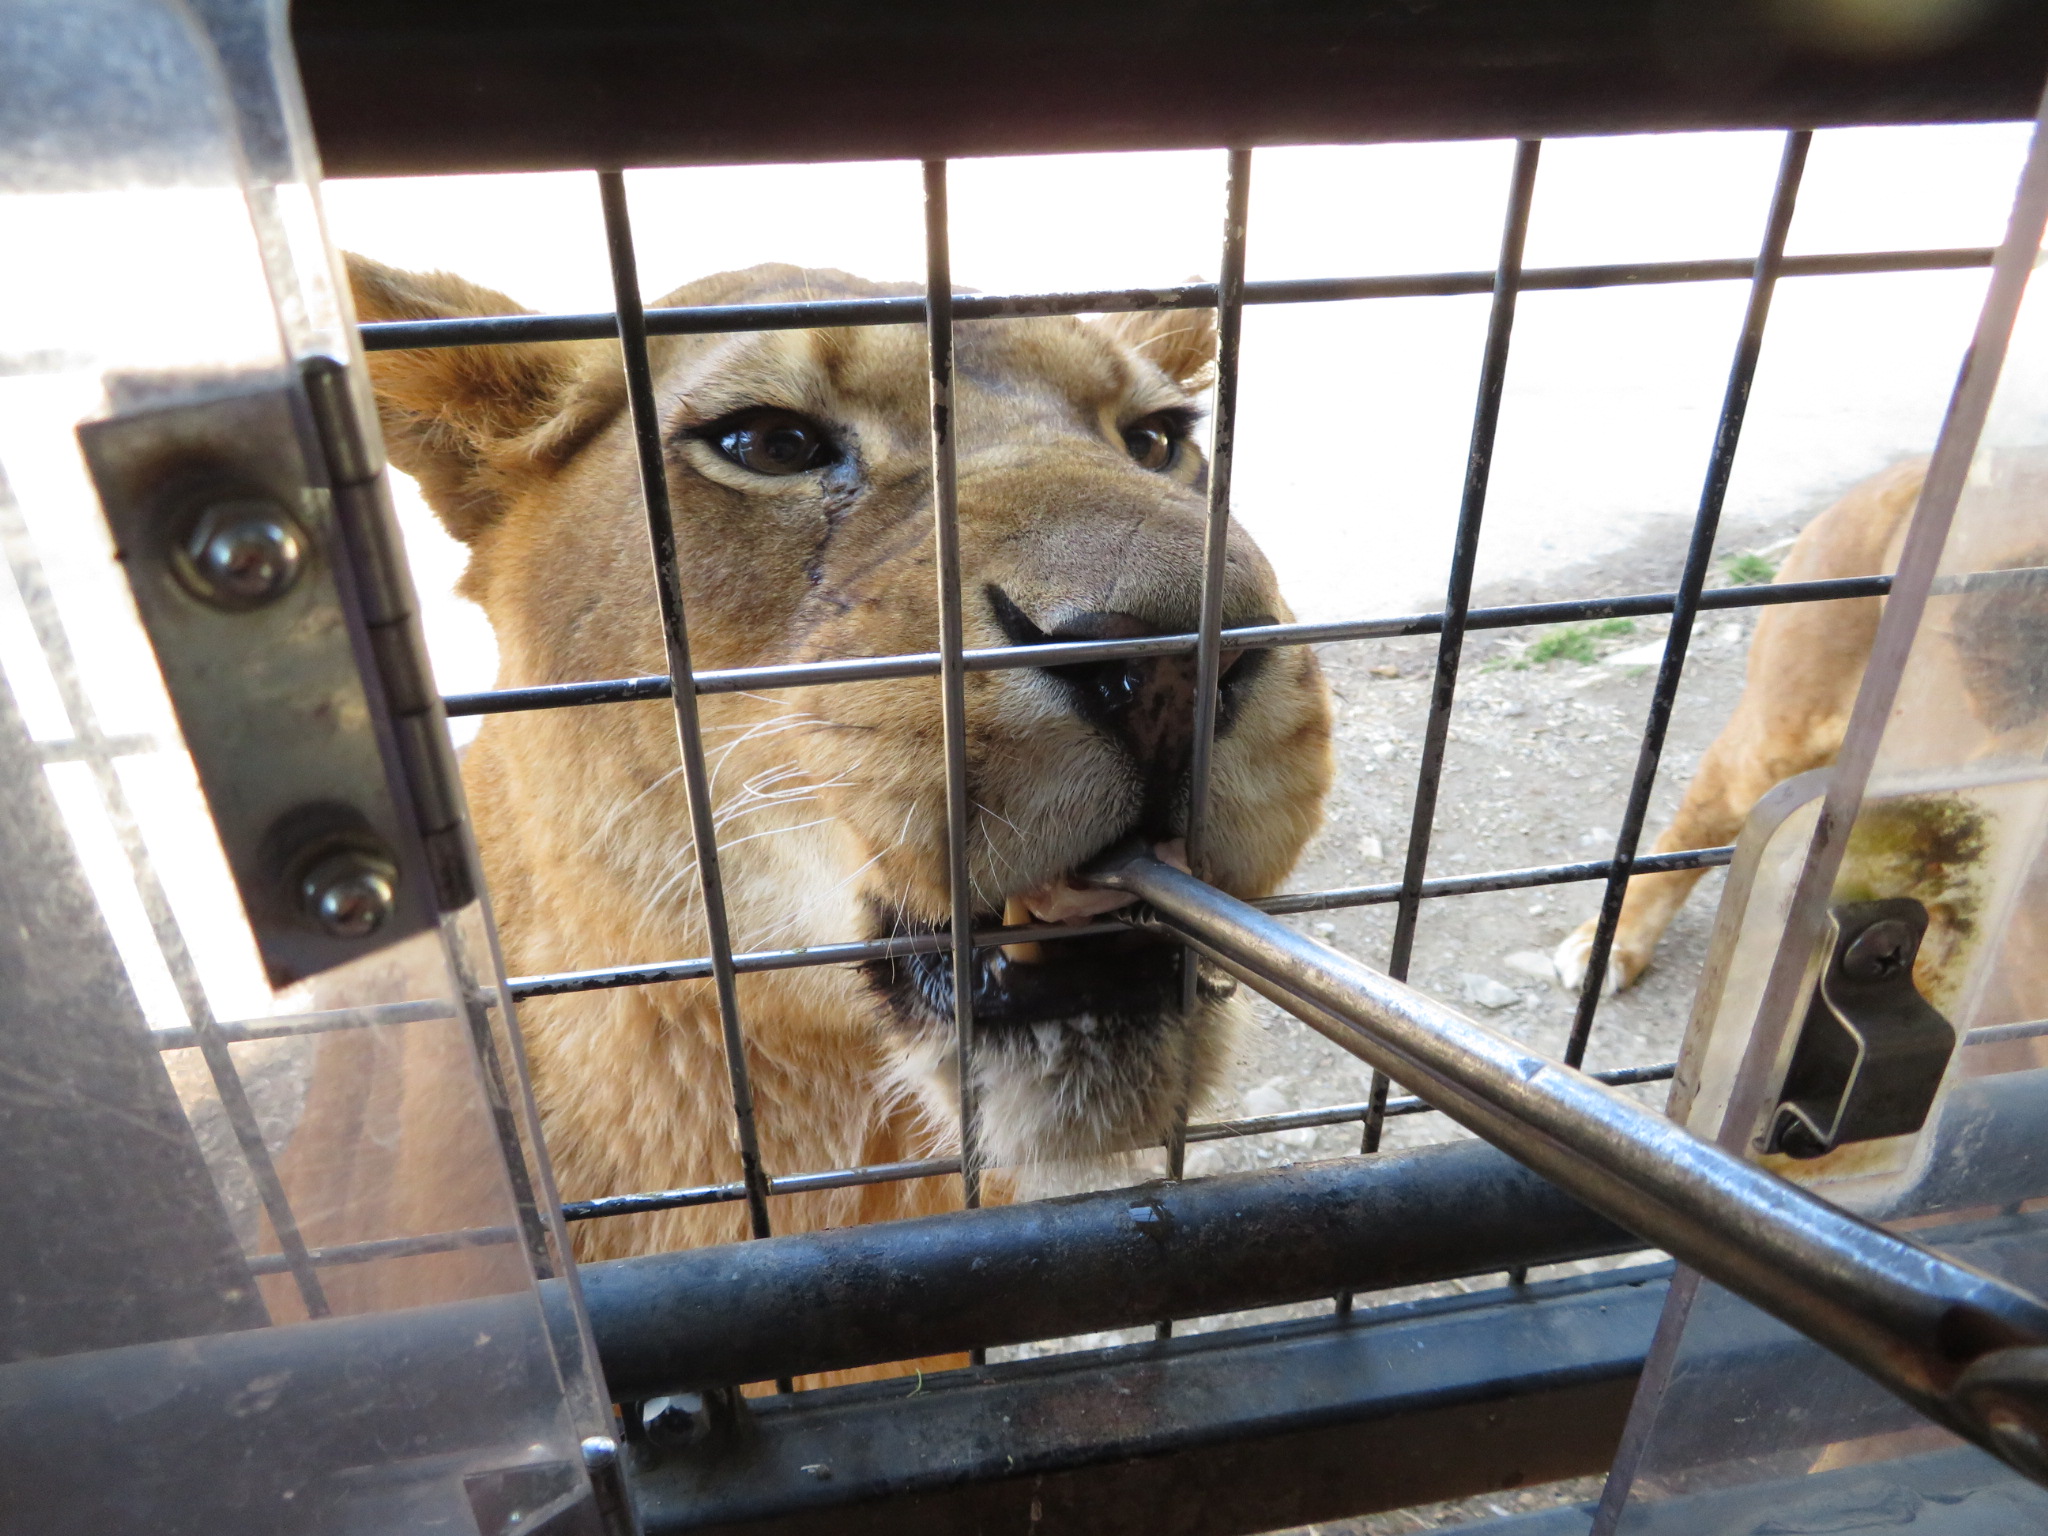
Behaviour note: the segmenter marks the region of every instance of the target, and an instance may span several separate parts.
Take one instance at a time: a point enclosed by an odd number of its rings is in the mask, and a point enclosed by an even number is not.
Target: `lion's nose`
[[[1117,741],[1129,753],[1146,783],[1172,795],[1187,772],[1192,750],[1197,659],[1191,652],[1167,655],[1119,657],[1044,667],[1042,671],[1064,683],[1076,712]],[[1194,624],[1168,625],[1122,611],[1090,611],[1070,617],[1043,631],[998,589],[989,593],[1000,624],[1015,645],[1137,638],[1192,630]],[[1221,656],[1221,677],[1227,681],[1219,701],[1218,735],[1227,733],[1245,689],[1262,654],[1226,649]]]
[[[1044,669],[1068,684],[1078,713],[1123,744],[1149,780],[1173,780],[1186,771],[1192,748],[1197,657],[1187,654],[1115,658]],[[1049,642],[1142,638],[1170,631],[1137,616],[1119,612],[1092,612],[1072,617],[1046,633]],[[1223,652],[1221,674],[1228,677],[1243,657],[1242,651]]]

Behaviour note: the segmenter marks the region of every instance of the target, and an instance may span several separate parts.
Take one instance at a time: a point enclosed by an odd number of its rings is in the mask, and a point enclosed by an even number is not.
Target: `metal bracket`
[[[1916,1133],[1926,1120],[1955,1047],[1955,1028],[1916,990],[1913,965],[1928,924],[1926,907],[1911,897],[1835,905],[1829,912],[1829,954],[1794,1049],[1764,1150],[1800,1158],[1815,1158],[1843,1144]]]
[[[306,371],[305,388],[273,387],[91,423],[78,429],[81,444],[272,985],[283,987],[418,933],[472,896],[462,849],[454,766],[419,640],[378,466],[346,404],[341,366],[324,359]]]

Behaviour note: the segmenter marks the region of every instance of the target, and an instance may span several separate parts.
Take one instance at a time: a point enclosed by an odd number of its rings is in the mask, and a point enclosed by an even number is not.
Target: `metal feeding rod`
[[[1273,917],[1131,847],[1110,853],[1086,873],[1096,883],[1141,897],[1157,921],[1330,1039],[1605,1215],[1841,1356],[1937,1422],[1982,1446],[2037,1482],[2048,1481],[2048,1305],[2023,1291],[1863,1220],[1685,1130],[1597,1081],[1290,929]]]

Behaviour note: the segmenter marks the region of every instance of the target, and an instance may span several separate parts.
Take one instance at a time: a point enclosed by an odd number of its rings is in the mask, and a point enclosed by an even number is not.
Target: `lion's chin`
[[[994,948],[980,952],[974,995],[975,1069],[983,1160],[1006,1166],[1093,1159],[1161,1143],[1180,1116],[1201,1100],[1217,1074],[1233,1019],[1228,1002],[1236,983],[1203,964],[1192,1016],[1181,1011],[1181,966],[1192,961],[1180,946],[1154,933],[1133,932],[1033,945],[1034,958],[1024,962]],[[951,956],[942,952],[879,962],[868,969],[899,1045],[905,1083],[939,1117],[958,1123]]]

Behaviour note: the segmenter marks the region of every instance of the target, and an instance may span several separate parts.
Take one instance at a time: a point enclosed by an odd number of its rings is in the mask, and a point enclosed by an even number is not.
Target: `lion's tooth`
[[[1003,955],[1012,962],[1031,964],[1041,962],[1043,946],[1035,942],[1002,945]],[[1033,920],[1027,903],[1023,897],[1014,895],[1007,898],[1003,916],[1004,925],[1010,927],[1027,925]]]

